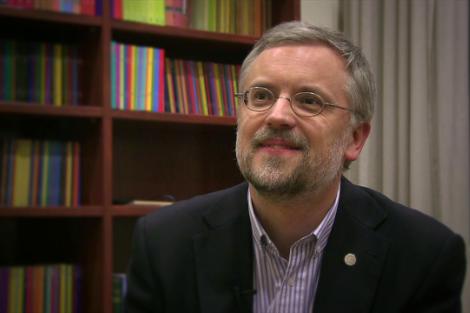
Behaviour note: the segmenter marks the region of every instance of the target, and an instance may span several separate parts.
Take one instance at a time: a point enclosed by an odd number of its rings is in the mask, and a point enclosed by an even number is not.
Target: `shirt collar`
[[[338,206],[341,186],[339,185],[335,200],[333,204],[329,209],[320,224],[310,233],[298,240],[299,241],[309,237],[315,237],[317,244],[316,251],[321,252],[325,247],[334,222],[336,213]],[[251,198],[250,190],[248,189],[247,195],[248,199],[249,213],[251,224],[253,238],[256,244],[260,245],[271,244],[271,240],[256,216]]]

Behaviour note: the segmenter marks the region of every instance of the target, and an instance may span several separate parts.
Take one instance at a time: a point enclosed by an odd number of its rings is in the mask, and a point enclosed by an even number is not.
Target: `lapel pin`
[[[357,260],[357,259],[354,253],[349,253],[345,255],[344,260],[345,264],[349,266],[354,266],[356,264]]]

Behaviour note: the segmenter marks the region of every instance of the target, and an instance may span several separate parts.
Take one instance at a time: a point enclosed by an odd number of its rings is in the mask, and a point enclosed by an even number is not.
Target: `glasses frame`
[[[276,97],[274,92],[268,88],[258,86],[254,86],[243,92],[234,93],[234,97],[241,98],[243,102],[248,109],[255,112],[265,112],[271,109],[278,99],[286,99],[289,103],[292,110],[296,115],[303,117],[311,117],[316,116],[322,113],[326,107],[336,108],[354,113],[355,112],[351,109],[343,106],[328,102],[324,101],[323,97],[316,93],[308,91],[301,92],[297,93],[290,97],[278,96]],[[305,93],[313,95],[317,97],[321,100],[321,107],[319,112],[311,114],[300,114],[297,112],[292,100],[295,97],[300,94],[305,94]],[[249,106],[248,101],[248,93],[254,89],[262,89],[269,92],[273,97],[273,103],[269,106],[265,108],[261,109],[256,109]]]

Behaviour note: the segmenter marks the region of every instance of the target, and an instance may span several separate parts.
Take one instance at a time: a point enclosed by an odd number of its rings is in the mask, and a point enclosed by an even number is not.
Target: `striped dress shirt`
[[[255,260],[254,265],[254,288],[256,292],[253,298],[253,313],[312,313],[323,251],[332,228],[337,209],[340,191],[339,187],[335,201],[320,224],[314,231],[295,242],[290,249],[289,260],[281,257],[275,245],[274,245],[258,220],[254,211],[250,193],[248,191],[249,214],[251,222]]]

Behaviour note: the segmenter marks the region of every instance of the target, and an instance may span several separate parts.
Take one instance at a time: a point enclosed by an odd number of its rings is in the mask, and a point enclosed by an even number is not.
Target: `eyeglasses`
[[[325,102],[321,96],[312,92],[300,92],[291,97],[276,97],[272,91],[264,87],[250,87],[248,90],[242,93],[235,93],[234,95],[243,99],[243,101],[247,108],[253,111],[262,112],[269,110],[279,98],[288,100],[293,111],[297,116],[310,117],[320,114],[327,106],[353,112],[351,109],[331,103]]]

